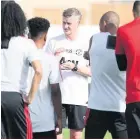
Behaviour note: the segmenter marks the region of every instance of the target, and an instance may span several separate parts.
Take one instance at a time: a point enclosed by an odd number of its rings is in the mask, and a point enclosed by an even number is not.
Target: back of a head
[[[134,18],[136,18],[140,17],[140,1],[135,1],[133,5],[133,10]]]
[[[117,13],[113,11],[109,11],[104,14],[103,15],[100,20],[100,25],[101,23],[104,24],[105,22],[105,26],[108,32],[108,29],[115,28],[117,29],[119,27],[120,21],[119,15]]]
[[[77,16],[79,20],[80,21],[81,21],[82,15],[80,11],[76,8],[69,8],[65,10],[64,9],[63,16],[63,17],[67,18],[73,16]]]
[[[31,39],[35,40],[40,38],[43,33],[47,33],[50,26],[50,24],[48,20],[44,18],[38,17],[34,17],[36,18],[33,18],[29,20],[28,21],[28,25]]]
[[[11,37],[15,37],[24,35],[26,27],[26,18],[23,11],[19,5],[13,1],[9,1],[5,2],[1,2],[2,6],[1,11],[1,39],[2,43],[1,45],[1,49],[7,49],[8,47],[9,42],[11,38]]]

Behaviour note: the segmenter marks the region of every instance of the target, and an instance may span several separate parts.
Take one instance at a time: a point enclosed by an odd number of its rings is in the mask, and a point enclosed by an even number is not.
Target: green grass
[[[70,138],[69,134],[69,130],[68,129],[64,129],[63,131],[64,139],[70,139],[69,136]],[[107,132],[107,133],[104,139],[112,139],[110,133]],[[84,139],[84,130],[83,132],[83,139]],[[94,131],[93,130],[93,132],[94,132]]]

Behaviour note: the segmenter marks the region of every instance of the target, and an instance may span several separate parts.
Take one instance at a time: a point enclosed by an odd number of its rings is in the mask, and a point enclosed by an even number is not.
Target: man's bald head
[[[135,1],[133,5],[133,12],[134,18],[136,18],[140,17],[140,1]]]
[[[109,32],[110,29],[116,28],[117,29],[119,27],[120,21],[119,15],[115,12],[113,11],[109,11],[104,14],[103,15],[100,20],[100,28],[101,32]]]

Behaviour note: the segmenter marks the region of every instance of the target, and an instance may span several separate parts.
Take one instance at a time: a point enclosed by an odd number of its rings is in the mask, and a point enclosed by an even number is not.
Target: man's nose
[[[66,30],[68,28],[68,24],[65,24],[64,27]]]

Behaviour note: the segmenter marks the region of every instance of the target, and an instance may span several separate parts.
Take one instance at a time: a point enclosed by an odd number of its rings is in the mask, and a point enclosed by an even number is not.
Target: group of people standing
[[[15,1],[1,1],[1,67],[2,71],[1,76],[1,139],[62,139],[62,129],[66,127],[66,123],[68,118],[68,127],[70,130],[70,139],[81,139],[83,130],[85,127],[85,139],[103,139],[108,130],[114,139],[140,139],[140,46],[140,1],[135,1],[133,7],[134,20],[126,25],[119,27],[120,23],[119,15],[113,11],[109,11],[103,14],[99,22],[100,32],[92,36],[88,42],[79,32],[79,27],[82,16],[81,12],[75,8],[69,8],[63,11],[62,18],[62,26],[64,34],[51,38],[46,47],[45,45],[50,23],[47,19],[39,17],[35,17],[27,21],[24,13],[20,6]],[[89,84],[89,78],[91,78],[90,87]],[[45,52],[43,48],[45,46]]]

